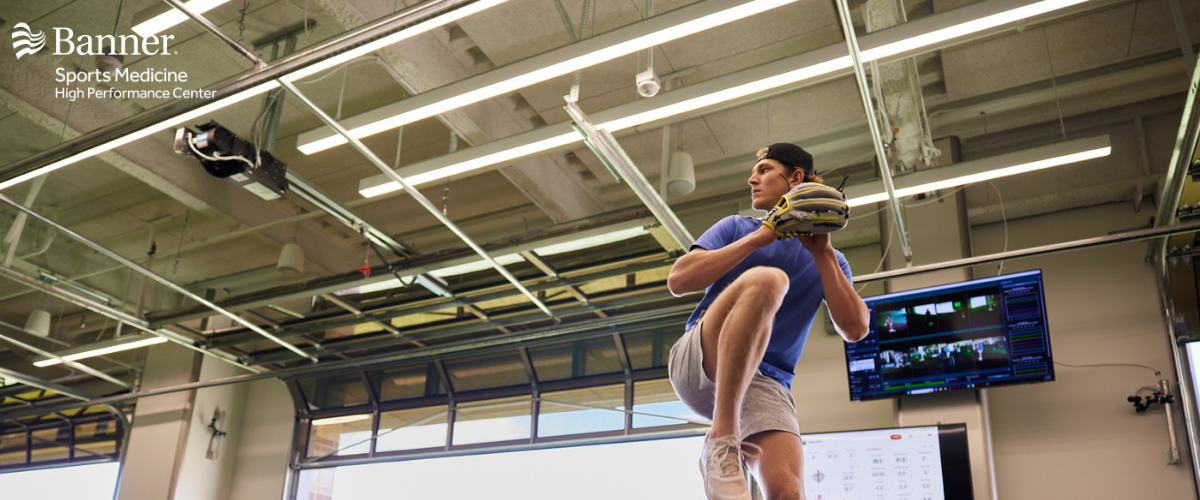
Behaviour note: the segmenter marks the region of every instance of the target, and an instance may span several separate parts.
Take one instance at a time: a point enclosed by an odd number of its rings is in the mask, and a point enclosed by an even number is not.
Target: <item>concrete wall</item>
[[[1150,370],[1124,367],[1070,368],[1058,364],[1055,382],[989,389],[998,492],[1001,499],[1123,498],[1196,499],[1189,464],[1166,465],[1167,434],[1162,411],[1138,414],[1124,398],[1158,380]],[[1004,272],[1043,269],[1051,343],[1056,362],[1073,364],[1130,363],[1156,367],[1171,382],[1176,382],[1150,265],[1143,262],[1147,245],[1141,242],[1005,262]],[[840,337],[826,334],[818,321],[810,337],[793,386],[802,432],[817,432],[893,426],[893,400],[850,403],[843,347]],[[1008,221],[1009,250],[1096,236],[1145,226],[1148,212],[1134,213],[1132,203],[1117,203]],[[997,223],[971,228],[973,251],[977,256],[1001,251],[1004,245],[1004,225]],[[856,274],[868,274],[879,261],[879,248],[872,246],[845,250]],[[976,267],[975,276],[980,278],[997,274],[995,265]],[[871,285],[862,295],[879,293],[878,285]],[[1187,446],[1181,433],[1180,446]]]

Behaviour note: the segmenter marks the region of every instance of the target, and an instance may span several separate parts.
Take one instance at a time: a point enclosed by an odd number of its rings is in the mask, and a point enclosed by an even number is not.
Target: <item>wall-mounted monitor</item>
[[[810,500],[849,500],[902,499],[925,500],[972,500],[973,494],[966,430],[964,423],[938,426],[897,428],[803,435],[805,495]]]
[[[1048,332],[1041,270],[1025,272],[864,298],[870,314],[869,336],[859,342],[845,344],[851,401],[864,400],[1010,384],[1039,382],[1055,380]]]

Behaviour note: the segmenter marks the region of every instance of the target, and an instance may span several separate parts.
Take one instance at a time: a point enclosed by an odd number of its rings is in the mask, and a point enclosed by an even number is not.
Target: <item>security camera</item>
[[[653,97],[658,93],[661,87],[661,83],[659,78],[652,67],[636,75],[636,82],[638,94],[644,97]]]

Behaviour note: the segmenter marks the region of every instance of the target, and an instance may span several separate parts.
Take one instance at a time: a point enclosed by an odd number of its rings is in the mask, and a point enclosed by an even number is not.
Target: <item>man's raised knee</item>
[[[756,266],[745,271],[737,280],[750,289],[757,289],[767,294],[779,297],[783,296],[789,288],[790,280],[787,274],[779,268],[767,266]]]

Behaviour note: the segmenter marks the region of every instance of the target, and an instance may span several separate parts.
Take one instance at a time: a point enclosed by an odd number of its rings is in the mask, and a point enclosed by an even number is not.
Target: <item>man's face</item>
[[[755,164],[748,182],[751,188],[752,208],[762,211],[770,210],[791,188],[803,181],[802,172],[798,169],[788,169],[775,159],[764,159]]]

